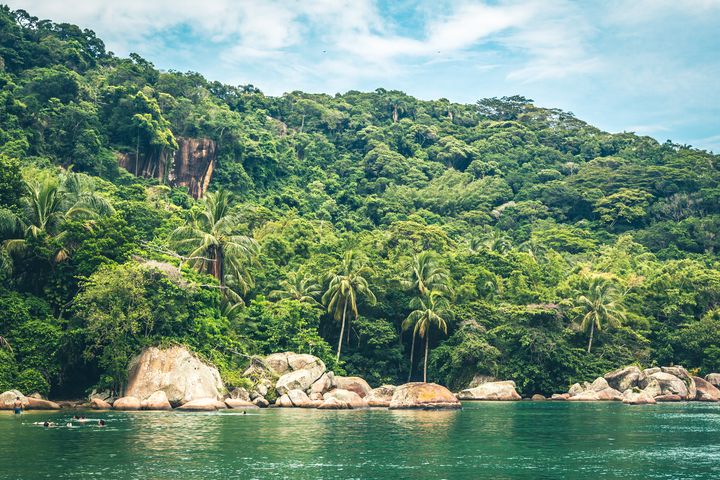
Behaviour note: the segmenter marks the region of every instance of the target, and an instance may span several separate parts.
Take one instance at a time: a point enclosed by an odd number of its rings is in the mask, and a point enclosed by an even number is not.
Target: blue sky
[[[628,131],[720,152],[720,0],[510,0],[462,1],[306,0],[302,1],[186,0],[127,0],[123,1],[53,0],[8,1],[11,8],[22,8],[39,17],[75,23],[94,30],[118,56],[136,52],[163,69],[192,70],[229,84],[253,84],[271,96],[294,90],[333,93],[351,90],[398,89],[424,99],[443,98],[470,103],[484,97],[520,94],[535,100],[537,105],[562,108],[605,130],[613,132]]]

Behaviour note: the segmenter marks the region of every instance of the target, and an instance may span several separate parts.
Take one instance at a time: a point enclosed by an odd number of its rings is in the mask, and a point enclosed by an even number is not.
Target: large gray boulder
[[[642,371],[636,366],[626,366],[604,375],[604,378],[607,382],[609,386],[619,391],[624,392],[629,389],[637,387],[640,380],[643,376]]]
[[[588,391],[599,392],[611,387],[605,378],[599,377],[589,385],[586,389]]]
[[[612,388],[608,387],[600,390],[588,389],[567,399],[570,401],[623,401],[623,394]],[[599,384],[594,388],[600,388]]]
[[[374,389],[365,398],[365,399],[370,407],[389,407],[391,401],[395,391],[397,387],[390,385],[383,385],[379,387]]]
[[[200,398],[185,403],[177,408],[177,410],[186,411],[214,411],[220,408],[226,408],[225,404],[214,398]],[[219,405],[222,404],[222,407]]]
[[[321,398],[323,394],[331,390],[336,387],[334,373],[331,371],[324,373],[319,379],[312,384],[310,391],[311,394],[319,394]]]
[[[521,396],[517,393],[514,381],[499,381],[497,382],[486,382],[474,388],[465,389],[458,393],[457,397],[462,400],[502,401],[516,401],[521,400]]]
[[[143,410],[171,410],[172,407],[164,391],[159,390],[148,397],[141,402],[141,406]]]
[[[692,377],[694,381],[696,388],[696,395],[694,400],[705,402],[716,402],[720,401],[720,390],[705,379],[698,377]]]
[[[684,382],[688,390],[687,399],[692,401],[696,395],[696,387],[693,378],[685,368],[681,366],[673,366],[669,367],[661,367],[662,372],[671,374],[678,378]]]
[[[290,372],[283,375],[279,378],[275,386],[278,394],[283,395],[294,389],[306,391],[322,376],[325,370],[325,366],[321,363],[310,367]]]
[[[476,374],[470,382],[467,388],[474,388],[485,383],[499,381],[495,377],[483,374]]]
[[[396,388],[389,406],[390,409],[457,409],[461,408],[461,404],[457,398],[446,387],[432,383],[411,382],[400,386]]]
[[[296,390],[291,390],[286,394],[294,407],[303,407],[307,406],[310,400],[307,394],[302,390],[294,389]]]
[[[623,394],[623,403],[633,405],[655,404],[656,402],[655,398],[651,395],[643,390],[631,389],[627,389]]]
[[[352,409],[367,408],[369,404],[362,398],[356,392],[342,389],[335,389],[323,395],[324,403],[331,399],[334,399]]]
[[[281,375],[291,370],[290,366],[288,362],[288,356],[295,355],[294,352],[284,352],[280,353],[276,353],[268,355],[264,359],[265,364],[273,370],[277,375]]]
[[[359,377],[348,377],[336,376],[334,380],[336,388],[352,391],[356,393],[361,397],[365,397],[369,394],[372,389],[367,382],[363,379]]]
[[[141,401],[147,399],[156,392],[163,391],[171,405],[178,406],[196,399],[203,399],[212,398],[216,400],[222,400],[225,389],[218,370],[214,367],[206,364],[182,346],[175,346],[164,349],[152,347],[146,349],[131,361],[126,392],[126,396],[136,397]]]
[[[126,396],[117,399],[113,404],[113,408],[116,410],[121,410],[130,411],[141,410],[142,406],[140,399],[134,396]]]
[[[720,373],[709,373],[705,378],[705,380],[714,386],[720,388]]]
[[[685,399],[688,399],[688,387],[684,381],[672,374],[660,371],[652,374],[641,380],[639,384],[640,388],[644,389],[655,396],[677,395]]]

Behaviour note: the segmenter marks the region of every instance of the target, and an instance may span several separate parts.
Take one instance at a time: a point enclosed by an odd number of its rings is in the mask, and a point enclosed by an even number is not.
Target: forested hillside
[[[198,73],[162,72],[137,55],[119,59],[92,32],[67,24],[58,24],[3,7],[0,17],[0,392],[12,387],[59,396],[80,395],[94,387],[121,387],[129,359],[148,344],[183,343],[217,364],[228,386],[244,384],[240,375],[252,355],[289,350],[321,356],[334,371],[363,376],[374,386],[422,378],[427,350],[427,379],[458,389],[478,373],[516,381],[523,394],[556,392],[625,364],[656,365],[680,364],[703,373],[720,370],[720,156],[630,133],[608,134],[563,111],[538,107],[522,96],[484,99],[472,104],[419,100],[398,91],[350,92],[334,95],[294,92],[272,98],[250,85],[235,87],[208,80]],[[183,154],[191,145],[201,154]]]

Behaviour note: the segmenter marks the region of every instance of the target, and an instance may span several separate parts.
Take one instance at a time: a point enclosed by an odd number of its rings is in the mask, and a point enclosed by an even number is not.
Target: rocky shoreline
[[[414,382],[396,386],[386,384],[373,389],[362,377],[337,376],[316,356],[291,352],[275,353],[263,358],[255,357],[243,375],[250,387],[227,390],[216,368],[203,362],[184,347],[175,346],[165,349],[147,348],[130,363],[126,392],[119,398],[115,398],[108,392],[93,392],[85,402],[54,402],[43,399],[38,395],[26,396],[14,390],[0,394],[0,409],[11,409],[16,397],[20,397],[24,408],[30,410],[57,410],[63,408],[88,408],[102,410],[141,411],[214,411],[222,409],[293,408],[312,408],[324,410],[339,410],[372,408],[440,410],[461,408],[460,400],[467,401],[617,401],[632,405],[654,404],[658,402],[687,401],[720,402],[720,374],[710,374],[704,378],[693,376],[681,366],[658,367],[642,370],[636,366],[628,366],[608,373],[590,383],[574,383],[566,393],[554,394],[549,398],[539,394],[523,399],[518,393],[512,380],[500,381],[484,376],[476,376],[470,386],[455,394],[439,384]]]

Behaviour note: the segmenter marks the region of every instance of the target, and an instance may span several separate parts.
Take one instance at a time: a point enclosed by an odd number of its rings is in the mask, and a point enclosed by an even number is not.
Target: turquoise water
[[[236,411],[212,413],[82,412],[92,419],[104,418],[108,424],[104,429],[89,425],[46,429],[31,423],[48,419],[65,422],[74,412],[28,412],[16,418],[9,412],[0,413],[0,479],[37,478],[169,479],[206,478],[268,479],[273,478],[314,479],[528,479],[609,478],[638,479],[720,479],[720,405],[692,403],[634,407],[615,403],[520,402],[514,403],[465,403],[463,411],[439,412],[371,410],[361,411],[330,411],[287,409],[257,410],[244,415]]]

